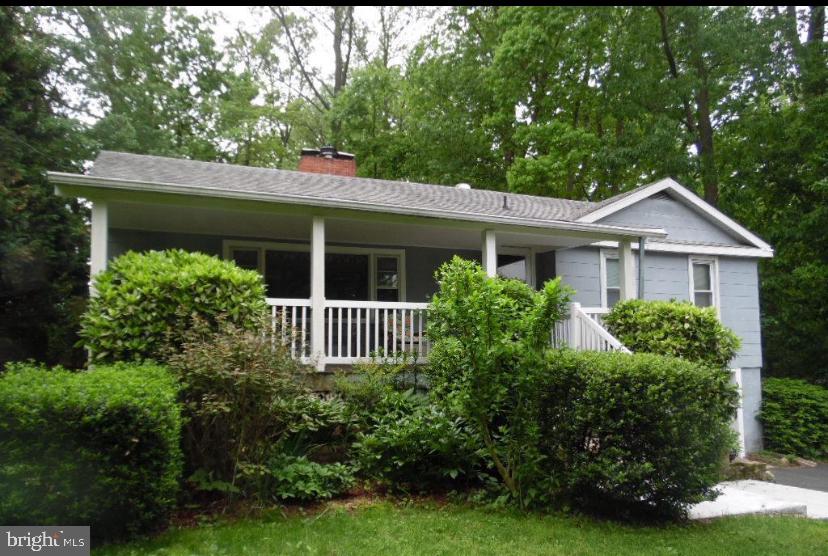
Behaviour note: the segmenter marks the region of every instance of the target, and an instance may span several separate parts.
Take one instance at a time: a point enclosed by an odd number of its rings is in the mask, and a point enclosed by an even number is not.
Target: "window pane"
[[[611,308],[617,303],[619,302],[620,298],[620,289],[607,289],[607,306]]]
[[[398,275],[396,272],[384,271],[379,271],[377,278],[377,284],[378,288],[390,288],[394,289],[398,288]]]
[[[619,263],[619,259],[606,258],[606,287],[611,288],[620,288]]]
[[[398,268],[398,261],[397,257],[377,257],[377,271],[388,271],[397,272]]]
[[[325,290],[326,298],[334,300],[369,300],[369,256],[360,254],[328,253],[326,257],[325,268],[326,277]]]
[[[377,289],[377,301],[386,301],[395,302],[399,301],[399,291],[395,289]]]
[[[232,259],[236,265],[242,268],[250,270],[258,270],[259,267],[258,262],[258,249],[232,249]]]
[[[710,269],[710,264],[701,263],[703,264],[695,263],[693,265],[693,270],[694,290],[711,290]]]
[[[376,263],[377,265],[377,277],[376,285],[378,289],[395,289],[399,288],[398,257],[377,257]],[[378,300],[382,300],[378,293]]]
[[[310,298],[310,256],[309,252],[267,250],[265,254],[265,280],[268,297],[293,298]]]
[[[694,296],[695,305],[701,307],[707,307],[712,306],[712,292],[696,292]]]

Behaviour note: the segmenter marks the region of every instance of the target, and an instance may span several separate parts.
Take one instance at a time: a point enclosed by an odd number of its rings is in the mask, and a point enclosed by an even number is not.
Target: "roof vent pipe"
[[[505,210],[510,210],[510,208],[508,204],[508,199],[507,195],[504,195],[503,198],[503,207],[501,207]]]
[[[472,189],[471,185],[467,183],[459,183],[454,186],[458,189],[464,190],[468,190]]]

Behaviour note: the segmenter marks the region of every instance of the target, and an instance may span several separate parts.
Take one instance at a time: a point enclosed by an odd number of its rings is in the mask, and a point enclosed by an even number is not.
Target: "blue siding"
[[[663,228],[668,234],[668,240],[685,241],[699,243],[708,243],[728,245],[744,245],[741,241],[712,222],[708,219],[679,201],[674,200],[665,194],[652,197],[639,202],[599,221],[599,223],[633,226],[644,226],[656,228]]]
[[[758,268],[757,261],[753,259],[746,259],[719,257],[719,294],[721,305],[721,319],[724,324],[734,330],[742,340],[742,348],[733,363],[734,367],[750,368],[762,366],[759,297]]]
[[[601,305],[601,301],[599,271],[600,265],[599,250],[595,248],[573,248],[556,251],[555,268],[558,276],[562,277],[562,281],[574,289],[575,293],[572,299],[585,306],[596,307]]]

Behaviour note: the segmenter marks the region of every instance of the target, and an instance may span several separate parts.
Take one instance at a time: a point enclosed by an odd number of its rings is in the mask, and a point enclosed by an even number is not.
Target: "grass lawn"
[[[828,523],[791,517],[746,517],[670,526],[634,526],[561,515],[523,515],[508,511],[493,511],[453,505],[443,506],[424,504],[401,506],[384,501],[353,508],[334,503],[315,515],[272,515],[213,524],[187,529],[173,529],[153,539],[122,545],[107,546],[93,552],[100,555],[183,555],[350,554],[357,555],[390,554],[396,556],[411,554],[637,554],[749,554],[753,556],[764,554],[828,554]]]

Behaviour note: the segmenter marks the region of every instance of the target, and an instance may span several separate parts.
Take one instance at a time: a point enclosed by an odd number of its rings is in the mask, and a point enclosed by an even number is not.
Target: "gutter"
[[[388,205],[359,201],[330,198],[323,198],[291,194],[257,193],[233,191],[210,187],[148,182],[51,171],[46,176],[52,183],[120,191],[137,191],[257,201],[307,206],[398,214],[421,217],[438,218],[484,223],[513,225],[536,228],[581,232],[594,232],[631,237],[665,238],[668,234],[662,229],[638,228],[553,220],[537,220],[520,217],[506,217],[498,215],[483,215],[461,211],[443,210],[426,210],[396,205]],[[57,194],[62,195],[58,188]]]

